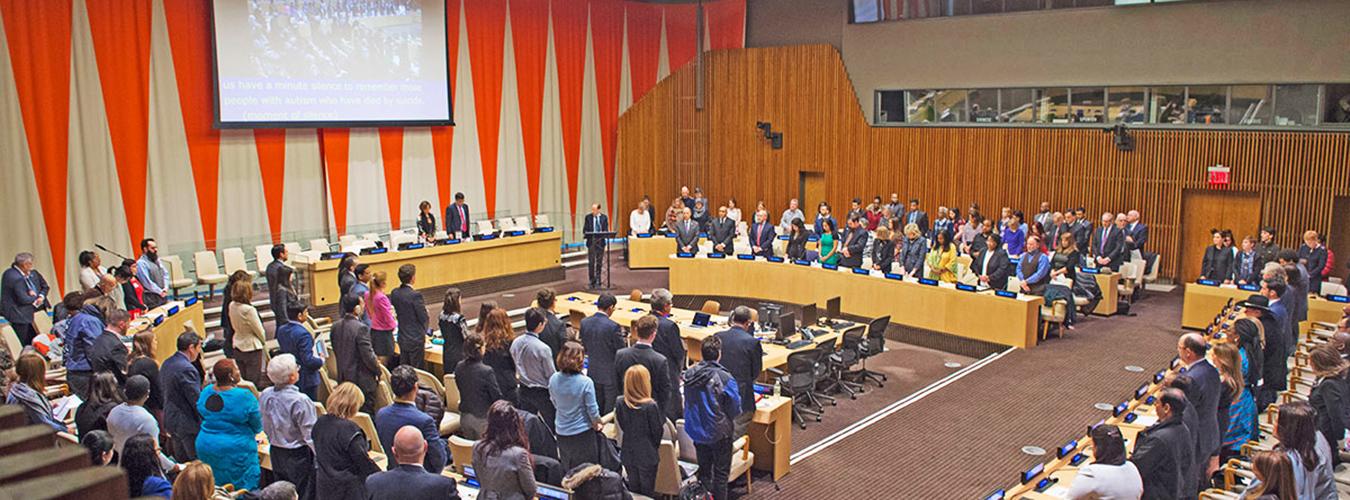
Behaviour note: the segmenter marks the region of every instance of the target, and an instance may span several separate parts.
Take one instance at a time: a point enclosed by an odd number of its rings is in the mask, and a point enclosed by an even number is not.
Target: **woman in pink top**
[[[394,355],[394,346],[393,331],[397,329],[397,322],[394,316],[390,301],[385,293],[387,280],[387,274],[381,271],[373,274],[370,283],[371,290],[369,294],[368,311],[370,322],[372,347],[382,364],[387,365]]]

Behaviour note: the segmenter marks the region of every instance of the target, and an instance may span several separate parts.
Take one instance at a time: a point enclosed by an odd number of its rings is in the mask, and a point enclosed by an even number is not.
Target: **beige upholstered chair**
[[[191,287],[195,283],[193,279],[186,277],[181,260],[178,256],[174,255],[161,256],[161,261],[164,262],[165,271],[169,274],[168,281],[169,287],[176,298],[180,289]]]
[[[216,260],[215,253],[209,250],[195,252],[193,256],[197,285],[204,285],[208,286],[208,296],[213,295],[215,286],[225,284],[229,278],[226,274],[222,274]]]
[[[236,247],[232,248],[227,248],[222,250],[222,258],[224,265],[224,269],[227,276],[233,274],[235,271],[242,270],[249,274],[251,279],[256,279],[258,272],[249,269],[242,249]]]

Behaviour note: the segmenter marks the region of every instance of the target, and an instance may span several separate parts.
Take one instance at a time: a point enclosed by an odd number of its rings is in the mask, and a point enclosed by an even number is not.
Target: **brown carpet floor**
[[[781,481],[780,489],[756,487],[752,498],[981,498],[996,489],[1012,485],[1018,472],[1047,458],[1024,455],[1019,448],[1030,444],[1050,450],[1083,434],[1085,427],[1109,414],[1092,407],[1097,402],[1118,403],[1175,355],[1175,343],[1179,334],[1181,293],[1154,295],[1136,304],[1134,317],[1094,318],[1084,321],[1063,339],[1050,340],[1031,350],[1017,350],[1005,356],[793,466],[792,472]],[[1145,367],[1146,373],[1130,373],[1123,368],[1130,365]]]

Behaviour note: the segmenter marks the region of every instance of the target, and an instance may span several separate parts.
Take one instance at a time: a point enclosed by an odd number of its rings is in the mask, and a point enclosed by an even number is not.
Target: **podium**
[[[588,285],[595,285],[590,280],[590,272],[598,266],[604,265],[598,271],[602,279],[598,286],[588,286],[588,290],[613,290],[611,279],[609,241],[618,234],[613,231],[592,231],[584,233],[587,249],[588,273]]]

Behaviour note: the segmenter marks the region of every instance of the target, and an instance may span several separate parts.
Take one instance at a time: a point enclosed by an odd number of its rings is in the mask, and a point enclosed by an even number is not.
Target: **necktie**
[[[465,210],[464,205],[460,205],[459,209],[461,216],[461,221],[462,231],[467,231],[468,227],[467,226],[467,215]]]
[[[762,223],[758,225],[758,229],[756,233],[756,242],[758,243],[762,242],[762,236],[764,225],[763,223]]]
[[[1101,251],[1104,253],[1107,237],[1109,229],[1103,229],[1103,231],[1101,241],[1102,241],[1101,246]]]

